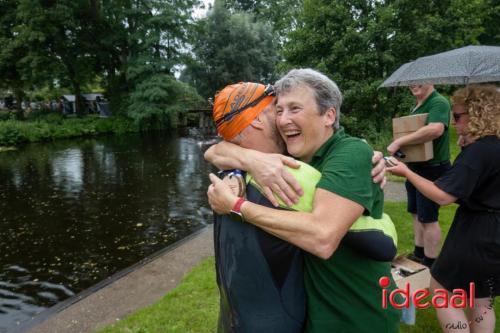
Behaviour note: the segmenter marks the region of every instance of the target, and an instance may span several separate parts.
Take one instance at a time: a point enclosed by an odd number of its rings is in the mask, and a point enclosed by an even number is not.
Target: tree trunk
[[[73,82],[74,91],[75,95],[75,112],[78,117],[82,117],[84,115],[85,107],[83,99],[83,97],[81,94],[81,88],[79,83],[75,82]]]
[[[22,108],[22,103],[24,96],[24,92],[22,89],[18,88],[14,88],[14,95],[16,103],[16,108],[15,106],[16,114],[16,119],[23,119],[24,117],[24,111]]]

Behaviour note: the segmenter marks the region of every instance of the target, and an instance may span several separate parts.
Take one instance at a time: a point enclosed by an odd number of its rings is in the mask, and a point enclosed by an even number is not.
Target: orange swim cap
[[[248,126],[273,100],[274,90],[269,84],[267,87],[261,84],[249,82],[241,82],[236,84],[226,86],[223,90],[216,94],[213,109],[213,118],[216,124],[217,132],[227,141],[231,140]]]

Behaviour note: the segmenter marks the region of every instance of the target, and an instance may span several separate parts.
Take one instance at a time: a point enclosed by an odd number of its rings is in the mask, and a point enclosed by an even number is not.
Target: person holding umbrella
[[[495,328],[495,314],[493,310],[494,297],[500,295],[500,190],[500,113],[500,93],[495,86],[476,86],[472,85],[458,90],[452,96],[454,124],[458,134],[465,137],[467,144],[457,157],[452,167],[434,182],[428,180],[414,172],[403,163],[398,162],[396,166],[387,169],[392,173],[404,177],[424,195],[440,205],[446,205],[456,202],[459,206],[440,255],[431,270],[431,291],[442,287],[451,292],[455,289],[469,290],[470,283],[474,283],[475,295],[467,295],[475,298],[475,307],[470,311],[468,316],[460,309],[451,307],[437,309],[438,318],[444,332],[455,332],[458,326],[461,332],[493,332]]]
[[[433,150],[434,156],[431,160],[424,162],[416,162],[409,164],[410,168],[419,175],[432,181],[440,177],[450,166],[449,136],[450,108],[448,100],[437,92],[432,84],[415,84],[408,87],[416,99],[416,105],[410,114],[419,114],[428,113],[427,125],[414,132],[394,140],[387,148],[390,155],[395,155],[402,146],[421,143],[433,140]],[[430,268],[438,255],[441,238],[441,230],[438,222],[439,210],[439,205],[423,196],[410,182],[406,182],[408,201],[407,211],[412,214],[415,246],[412,259],[421,262]]]

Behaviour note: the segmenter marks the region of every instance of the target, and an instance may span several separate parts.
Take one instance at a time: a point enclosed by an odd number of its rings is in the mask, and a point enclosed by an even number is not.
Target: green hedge
[[[134,132],[138,131],[138,127],[130,119],[121,117],[100,118],[98,117],[74,118],[66,119],[62,117],[54,117],[50,116],[39,120],[31,121],[26,121],[8,120],[0,121],[0,146],[16,146],[25,143],[43,141],[50,141],[63,138],[90,136],[107,133],[119,133]]]

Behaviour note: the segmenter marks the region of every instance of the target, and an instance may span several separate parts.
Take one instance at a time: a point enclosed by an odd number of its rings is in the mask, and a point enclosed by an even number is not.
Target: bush
[[[49,112],[51,113],[47,113],[44,117],[41,117],[41,120],[43,120],[47,122],[48,123],[56,124],[58,125],[62,124],[62,123],[65,118],[61,113],[57,112]]]
[[[345,127],[347,134],[364,139],[376,150],[384,152],[386,151],[386,147],[392,142],[392,125],[389,123],[390,119],[384,121],[380,129],[377,129],[377,124],[368,119],[361,119],[349,114],[341,114],[341,125]]]
[[[42,107],[38,108],[40,109],[34,109],[29,112],[27,112],[26,117],[28,120],[45,119],[50,115],[59,114],[57,111],[57,113],[48,108]]]
[[[10,120],[0,122],[0,146],[15,146],[27,142],[48,141],[57,139],[84,136],[90,136],[107,133],[118,133],[137,132],[138,128],[131,119],[122,117],[102,118],[89,116],[85,118],[76,118],[66,119],[61,115],[53,113],[35,121],[22,121]]]
[[[13,146],[17,145],[23,141],[23,136],[22,138],[21,132],[15,121],[5,121],[0,128],[0,146]]]
[[[4,121],[12,119],[15,117],[13,113],[11,111],[7,110],[1,110],[0,113],[0,121]]]
[[[145,77],[137,83],[128,99],[127,113],[143,131],[168,129],[177,126],[178,113],[179,114],[204,103],[203,99],[188,85],[178,81],[172,75],[158,74]]]

